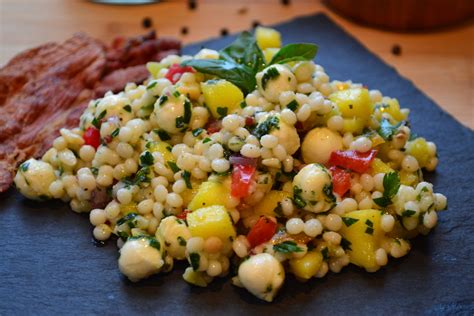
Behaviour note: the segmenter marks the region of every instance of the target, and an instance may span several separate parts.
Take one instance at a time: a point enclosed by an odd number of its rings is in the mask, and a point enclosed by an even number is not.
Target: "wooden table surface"
[[[220,31],[224,28],[231,32],[237,32],[251,27],[253,21],[258,21],[262,24],[271,24],[281,22],[302,15],[324,12],[384,60],[395,67],[401,74],[415,82],[417,86],[465,125],[474,128],[474,97],[473,93],[474,65],[474,24],[470,24],[431,33],[400,34],[373,29],[355,24],[333,13],[320,2],[315,0],[294,0],[285,6],[278,0],[243,0],[239,1],[219,0],[200,0],[195,10],[188,9],[187,1],[173,0],[151,5],[135,6],[111,6],[96,4],[83,0],[0,0],[0,65],[4,64],[18,52],[48,41],[62,41],[78,31],[83,31],[107,42],[116,35],[136,35],[144,32],[142,21],[144,17],[150,17],[159,34],[177,36],[185,43],[189,43],[220,35]],[[402,55],[396,56],[390,51],[395,43],[402,47]],[[185,35],[181,34],[182,27],[187,27],[189,32]]]

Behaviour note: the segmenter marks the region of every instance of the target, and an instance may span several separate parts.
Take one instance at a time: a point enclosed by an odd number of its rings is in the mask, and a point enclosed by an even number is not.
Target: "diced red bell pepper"
[[[189,66],[182,66],[178,64],[175,64],[171,65],[166,74],[165,77],[166,78],[174,84],[178,81],[179,81],[183,73],[190,72],[192,73],[195,72],[193,68]]]
[[[96,150],[100,145],[100,131],[96,128],[92,126],[88,128],[87,128],[83,135],[83,138],[86,145],[89,145],[95,148]]]
[[[207,129],[208,134],[212,134],[218,132],[222,129],[222,125],[221,121],[217,120],[213,121],[210,121],[207,126],[206,131]]]
[[[261,216],[254,226],[252,227],[247,236],[247,240],[249,241],[251,248],[253,248],[265,242],[270,240],[276,232],[277,224],[273,221],[265,216]]]
[[[363,153],[353,150],[342,151],[338,150],[332,152],[329,160],[329,164],[333,166],[337,166],[355,171],[359,173],[365,173],[369,169],[372,162],[377,154],[377,150],[371,150],[367,152]]]
[[[190,210],[184,210],[183,212],[175,216],[179,219],[185,220],[187,219],[187,215],[193,211]]]
[[[341,197],[350,189],[351,185],[351,176],[349,172],[344,169],[334,166],[333,166],[329,169],[332,175],[333,191],[336,193]]]
[[[256,172],[256,166],[251,165],[234,164],[232,174],[231,191],[231,195],[238,198],[244,198],[248,196],[250,192],[250,186],[252,182],[254,176]]]

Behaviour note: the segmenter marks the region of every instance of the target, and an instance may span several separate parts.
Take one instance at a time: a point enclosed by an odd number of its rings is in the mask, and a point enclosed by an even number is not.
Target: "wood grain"
[[[287,6],[281,5],[279,0],[258,0],[224,1],[216,0],[198,1],[197,10],[189,10],[186,1],[172,0],[153,5],[135,6],[109,6],[96,4],[83,0],[1,0],[0,5],[0,65],[4,64],[17,53],[25,49],[49,41],[61,41],[71,36],[74,32],[83,31],[103,40],[108,41],[116,35],[134,35],[143,32],[142,21],[144,17],[152,18],[154,26],[160,35],[178,36],[186,43],[219,36],[223,27],[230,32],[237,32],[250,27],[255,20],[263,24],[272,24],[284,21],[300,15],[324,12],[328,15],[375,53],[398,70],[403,75],[411,80],[442,107],[467,126],[474,128],[474,96],[473,92],[474,72],[474,24],[469,24],[432,33],[399,34],[373,29],[358,25],[344,19],[330,11],[321,2],[307,0],[293,1]],[[392,55],[391,50],[395,43],[401,46],[402,54],[398,56]],[[183,26],[188,27],[189,33],[182,36],[180,31]]]

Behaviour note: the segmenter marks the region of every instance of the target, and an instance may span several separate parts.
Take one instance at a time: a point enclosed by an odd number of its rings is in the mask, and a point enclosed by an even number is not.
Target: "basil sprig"
[[[281,48],[268,64],[265,64],[264,56],[262,51],[258,46],[254,36],[248,32],[242,32],[236,40],[230,45],[219,51],[220,59],[193,59],[184,61],[181,66],[190,66],[200,72],[218,77],[226,80],[234,84],[247,94],[254,90],[256,85],[255,75],[264,68],[269,65],[286,63],[294,61],[299,61],[312,60],[316,55],[318,49],[317,45],[305,43],[291,44],[285,46]]]

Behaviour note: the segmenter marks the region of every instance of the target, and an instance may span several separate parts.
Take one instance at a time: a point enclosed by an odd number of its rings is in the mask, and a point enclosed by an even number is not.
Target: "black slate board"
[[[449,211],[441,213],[439,226],[428,236],[415,239],[410,255],[398,260],[392,260],[388,266],[373,275],[354,267],[346,268],[341,274],[331,274],[322,280],[300,283],[289,277],[279,295],[272,304],[261,302],[242,289],[233,287],[228,280],[219,280],[206,289],[191,287],[181,279],[183,264],[173,273],[157,276],[136,284],[127,281],[119,273],[116,260],[118,255],[113,242],[102,248],[92,245],[91,227],[86,216],[72,213],[66,205],[58,202],[39,203],[26,200],[12,189],[0,196],[0,314],[155,314],[255,314],[259,313],[342,314],[474,314],[473,208],[474,133],[461,125],[392,68],[384,63],[322,14],[301,18],[276,26],[286,42],[311,42],[321,45],[316,61],[324,66],[331,78],[343,80],[350,79],[381,90],[384,94],[398,98],[402,105],[410,107],[412,125],[417,133],[437,143],[441,162],[436,173],[427,177],[435,183],[435,190],[448,195]],[[228,37],[185,47],[185,53],[194,53],[202,46],[220,48],[234,38]]]

